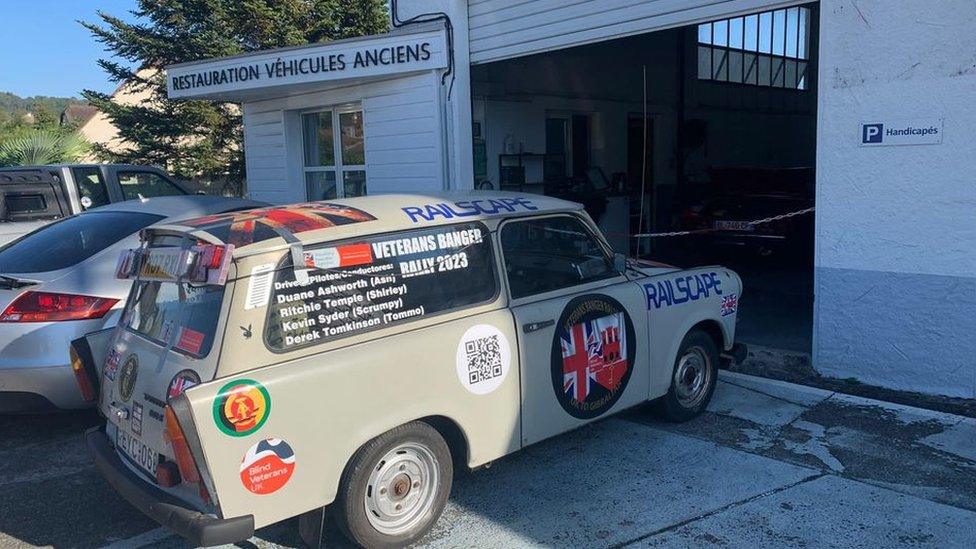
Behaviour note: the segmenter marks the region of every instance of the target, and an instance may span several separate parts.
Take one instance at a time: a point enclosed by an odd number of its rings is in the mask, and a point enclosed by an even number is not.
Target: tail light
[[[72,343],[69,348],[71,367],[83,398],[87,402],[94,402],[97,396],[95,387],[92,382],[93,374],[87,370],[82,359]]]
[[[0,315],[0,322],[44,322],[78,320],[101,318],[117,303],[118,299],[105,298],[73,294],[29,291],[20,295],[14,302],[10,303]]]
[[[177,466],[182,479],[188,482],[197,483],[201,480],[196,464],[186,440],[185,436],[173,409],[169,406],[165,406],[165,419],[164,432],[165,438],[169,441],[172,446],[176,460]]]

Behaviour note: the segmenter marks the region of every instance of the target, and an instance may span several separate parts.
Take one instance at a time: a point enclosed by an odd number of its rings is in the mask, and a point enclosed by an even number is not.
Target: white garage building
[[[398,2],[398,20],[440,11],[450,19],[403,25],[384,35],[168,66],[169,97],[239,102],[243,104],[247,177],[250,197],[279,203],[387,192],[418,192],[478,186],[548,193],[563,180],[586,178],[606,197],[601,224],[613,234],[673,229],[679,205],[700,182],[727,168],[748,165],[751,174],[809,174],[816,213],[811,265],[813,367],[821,374],[899,389],[976,399],[976,193],[976,148],[970,133],[976,125],[976,4],[970,0],[823,0],[815,2],[772,0],[414,0]],[[629,238],[618,235],[614,246],[627,247]]]

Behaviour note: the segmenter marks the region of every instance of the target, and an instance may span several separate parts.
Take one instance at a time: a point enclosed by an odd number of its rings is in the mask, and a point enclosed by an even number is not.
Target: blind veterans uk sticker
[[[551,355],[553,387],[560,405],[572,416],[581,419],[595,418],[608,411],[618,399],[626,387],[632,373],[635,356],[636,342],[632,321],[621,304],[608,296],[600,295],[580,296],[571,301],[564,310],[557,324]]]
[[[289,444],[285,440],[274,438],[267,438],[250,447],[243,457],[240,467],[240,476],[242,483],[247,490],[255,494],[262,495],[270,494],[282,488],[290,480],[295,468],[296,461],[294,452]]]
[[[468,391],[480,395],[491,393],[501,385],[510,369],[511,357],[511,349],[506,337],[497,327],[485,324],[479,324],[469,328],[462,336],[456,352],[456,367],[459,380]]]
[[[221,388],[214,402],[213,411],[214,420],[218,428],[226,434],[237,437],[247,436],[257,431],[265,422],[270,414],[271,406],[271,400],[268,391],[258,382],[246,379],[231,381]]]

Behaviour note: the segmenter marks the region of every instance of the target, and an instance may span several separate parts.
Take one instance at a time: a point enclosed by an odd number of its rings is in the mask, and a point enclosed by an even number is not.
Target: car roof
[[[512,217],[581,210],[581,204],[541,195],[493,191],[446,191],[436,193],[414,194],[387,194],[276,206],[154,225],[152,231],[172,231],[192,234],[210,242],[235,244],[235,255],[258,253],[281,247],[290,242],[313,244],[380,233],[504,217]]]
[[[267,203],[244,199],[217,196],[197,195],[175,195],[131,200],[109,204],[87,210],[79,215],[86,215],[102,212],[135,212],[159,215],[174,219],[169,222],[184,218],[190,218],[238,209],[247,209],[265,207]]]

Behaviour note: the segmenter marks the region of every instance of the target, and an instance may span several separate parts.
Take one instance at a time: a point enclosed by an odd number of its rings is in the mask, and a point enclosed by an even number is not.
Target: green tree
[[[96,144],[95,153],[110,161],[164,165],[181,177],[227,177],[241,182],[244,171],[241,119],[237,105],[204,101],[171,101],[167,99],[164,74],[159,70],[167,65],[272,48],[327,41],[383,32],[388,29],[388,14],[385,0],[138,0],[137,21],[132,23],[99,11],[100,23],[81,22],[113,55],[113,59],[102,59],[98,63],[112,78],[137,93],[148,93],[150,100],[131,105],[120,104],[105,94],[86,89],[82,96],[108,116],[130,147],[120,151]]]
[[[89,152],[91,145],[83,136],[76,132],[62,132],[52,129],[32,129],[5,140],[0,145],[0,166],[13,166],[38,165],[60,163],[74,163],[79,161]]]

